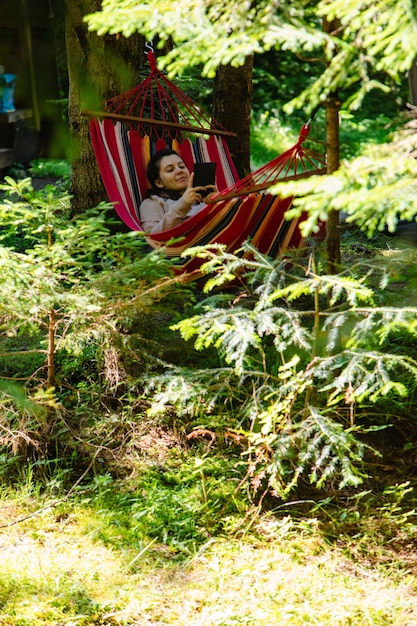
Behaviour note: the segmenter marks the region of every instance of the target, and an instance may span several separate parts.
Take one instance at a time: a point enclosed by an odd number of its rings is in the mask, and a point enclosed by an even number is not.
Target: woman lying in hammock
[[[174,150],[165,149],[159,151],[152,157],[147,169],[147,174],[151,188],[139,209],[141,224],[144,232],[151,234],[162,232],[175,226],[199,212],[206,204],[203,200],[203,193],[209,189],[211,194],[218,191],[216,185],[201,186],[193,187],[194,173],[190,173],[182,159]]]

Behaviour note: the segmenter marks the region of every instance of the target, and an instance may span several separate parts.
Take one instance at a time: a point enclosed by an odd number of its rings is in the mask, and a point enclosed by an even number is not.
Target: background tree
[[[331,174],[339,169],[340,163],[340,149],[339,114],[341,103],[337,90],[328,94],[325,104],[326,114],[326,143],[327,165],[327,173]],[[331,275],[339,272],[341,264],[340,233],[340,211],[333,209],[328,214],[326,224],[326,235],[327,255],[328,271]],[[340,25],[337,19],[331,22],[324,18],[323,28],[328,34],[337,33]]]
[[[101,110],[103,101],[132,87],[140,81],[140,73],[146,62],[144,51],[145,38],[135,33],[124,36],[117,34],[101,37],[89,30],[83,20],[84,16],[100,9],[101,3],[97,0],[80,0],[76,2],[67,0],[66,5],[66,33],[69,85],[69,126],[72,139],[72,176],[73,212],[78,213],[105,200],[106,196],[96,164],[89,134],[88,118],[81,114],[83,110]],[[227,128],[237,135],[236,139],[231,139],[230,147],[235,159],[236,166],[242,175],[250,170],[249,161],[250,120],[252,85],[252,57],[248,57],[241,67],[224,65],[220,67],[214,83],[212,101],[214,117]]]
[[[107,198],[105,193],[96,163],[89,134],[89,119],[81,113],[84,109],[101,110],[103,101],[129,88],[139,80],[139,72],[144,62],[143,48],[144,44],[143,38],[137,34],[128,38],[123,36],[113,37],[99,37],[96,33],[89,31],[83,20],[85,15],[100,8],[101,4],[100,0],[66,0],[66,37],[69,83],[69,104],[68,111],[70,132],[72,139],[72,174],[73,212],[78,213],[94,206]]]
[[[410,102],[413,106],[417,106],[417,59],[415,59],[408,73],[408,77],[410,96]]]
[[[214,80],[213,91],[213,117],[230,131],[235,133],[237,137],[228,139],[228,144],[239,175],[243,177],[250,172],[250,129],[252,94],[252,84],[253,56],[248,56],[242,66],[234,67],[230,64],[219,66]]]

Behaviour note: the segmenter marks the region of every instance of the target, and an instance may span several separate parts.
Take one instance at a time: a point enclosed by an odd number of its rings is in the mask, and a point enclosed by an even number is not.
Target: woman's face
[[[160,188],[172,191],[176,191],[183,192],[187,188],[190,177],[190,172],[181,158],[175,154],[162,157],[159,166],[159,178],[155,181],[155,185]]]

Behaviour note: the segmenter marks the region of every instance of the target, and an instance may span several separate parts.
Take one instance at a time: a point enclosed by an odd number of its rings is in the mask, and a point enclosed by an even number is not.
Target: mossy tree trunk
[[[242,67],[233,67],[229,65],[219,66],[214,82],[213,97],[213,117],[228,130],[237,134],[236,138],[228,138],[228,144],[240,177],[249,173],[250,169],[250,118],[251,114],[253,57],[249,56]]]
[[[84,16],[101,8],[101,0],[66,0],[66,41],[69,87],[69,102],[68,115],[71,140],[72,192],[73,197],[72,208],[74,214],[80,213],[107,199],[98,170],[89,135],[89,119],[80,113],[86,109],[100,110],[105,100],[124,91],[139,82],[139,71],[146,59],[143,50],[144,44],[143,39],[138,34],[127,38],[120,36],[108,36],[100,37],[94,32],[89,32],[83,20]]]

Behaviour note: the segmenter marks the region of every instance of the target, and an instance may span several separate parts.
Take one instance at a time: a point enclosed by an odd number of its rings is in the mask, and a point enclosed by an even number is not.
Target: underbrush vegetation
[[[161,376],[152,376],[149,388],[154,399],[151,412],[158,412],[170,406],[200,429],[217,428],[223,423],[242,439],[251,483],[255,491],[265,489],[284,499],[301,484],[310,484],[320,488],[331,482],[340,488],[359,485],[368,477],[367,464],[376,462],[381,452],[375,442],[386,437],[382,430],[406,426],[413,430],[413,399],[416,382],[417,365],[408,347],[414,341],[416,309],[411,304],[397,308],[391,301],[390,289],[386,300],[383,295],[403,260],[391,258],[384,263],[371,259],[361,260],[361,268],[352,265],[336,276],[321,275],[319,257],[287,258],[272,263],[247,244],[243,257],[198,249],[194,253],[207,258],[206,270],[215,275],[205,283],[207,292],[239,277],[243,280],[239,289],[212,296],[198,305],[201,311],[175,325],[185,340],[193,339],[197,351],[215,347],[221,360],[219,367],[170,370]],[[399,413],[398,418],[387,410],[387,399]],[[415,251],[403,254],[415,259]]]
[[[305,483],[319,489],[335,481],[339,488],[358,486],[368,477],[367,465],[379,456],[377,431],[397,427],[397,419],[386,411],[387,398],[405,420],[412,412],[417,366],[409,347],[414,342],[416,309],[410,304],[397,306],[390,289],[397,281],[407,255],[408,281],[412,284],[415,252],[404,250],[398,260],[381,252],[378,263],[367,257],[334,276],[325,275],[319,249],[271,261],[246,244],[242,254],[224,254],[221,248],[188,251],[207,259],[203,267],[208,276],[203,288],[182,284],[159,252],[143,253],[144,239],[138,234],[109,235],[105,206],[68,222],[68,198],[63,193],[56,199],[51,189],[35,192],[28,181],[10,182],[2,187],[10,194],[2,206],[3,230],[1,297],[4,371],[3,394],[2,404],[9,425],[4,424],[4,446],[37,461],[65,450],[82,465],[92,463],[88,453],[83,461],[72,434],[87,428],[81,450],[95,450],[95,428],[101,432],[100,417],[119,416],[122,432],[134,415],[174,415],[185,436],[233,441],[242,453],[254,499],[267,492],[284,499]],[[15,385],[20,379],[27,379],[20,392]],[[91,425],[91,411],[99,417]]]

